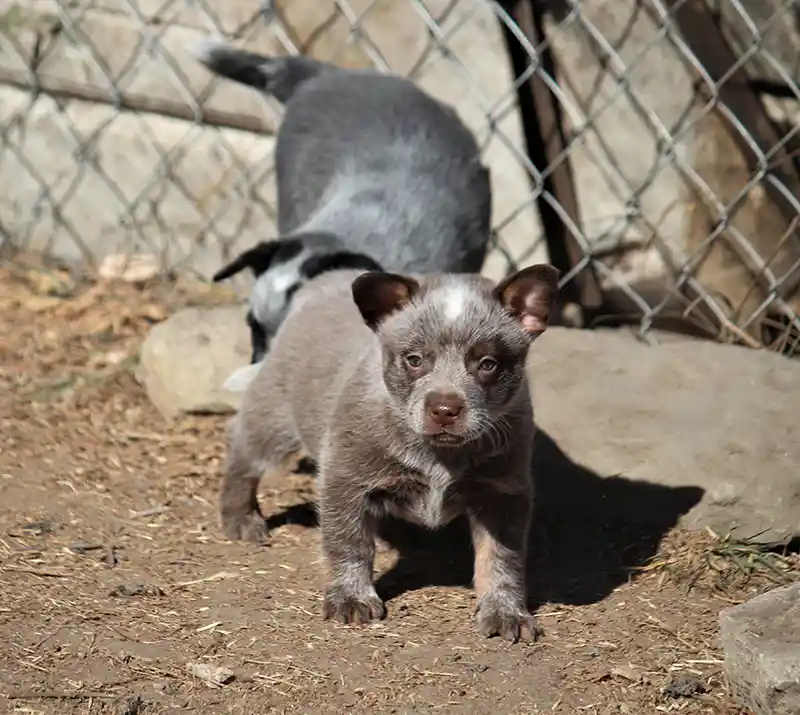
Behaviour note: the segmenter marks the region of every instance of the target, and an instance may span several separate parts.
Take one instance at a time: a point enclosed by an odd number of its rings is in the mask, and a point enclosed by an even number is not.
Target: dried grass
[[[662,580],[667,577],[685,587],[687,594],[697,587],[736,600],[733,595],[752,588],[760,589],[785,585],[800,578],[800,556],[789,542],[779,543],[759,542],[760,533],[747,538],[736,538],[731,534],[719,535],[708,527],[704,532],[689,534],[679,532],[665,542],[657,555],[638,571],[645,573],[658,574]]]

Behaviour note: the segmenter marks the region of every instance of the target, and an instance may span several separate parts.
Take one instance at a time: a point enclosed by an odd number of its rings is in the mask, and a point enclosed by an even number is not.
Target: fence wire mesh
[[[584,317],[591,324],[632,319],[651,338],[653,326],[676,324],[715,338],[792,354],[800,353],[800,10],[793,0],[573,0],[501,2],[475,0],[6,0],[0,6],[0,238],[6,251],[33,251],[97,267],[108,256],[156,255],[163,269],[190,271],[207,278],[226,259],[256,241],[275,237],[273,136],[280,119],[280,105],[249,90],[209,76],[187,52],[193,43],[211,35],[266,54],[302,53],[349,67],[372,67],[410,77],[435,96],[454,106],[478,137],[493,179],[493,250],[484,272],[497,279],[513,268],[548,259],[547,226],[543,226],[543,204],[558,214],[576,251],[562,280],[568,284],[590,275],[603,297]],[[533,83],[548,90],[565,139],[544,165],[531,159],[528,122],[521,119],[522,90]],[[577,199],[571,208],[550,178],[565,169]],[[526,62],[509,63],[510,46]]]

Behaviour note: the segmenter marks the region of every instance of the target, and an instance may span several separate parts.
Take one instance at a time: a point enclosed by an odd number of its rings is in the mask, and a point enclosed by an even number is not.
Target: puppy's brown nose
[[[430,393],[426,398],[426,405],[430,417],[433,421],[441,426],[445,426],[452,425],[463,409],[464,405],[463,399],[453,393]]]

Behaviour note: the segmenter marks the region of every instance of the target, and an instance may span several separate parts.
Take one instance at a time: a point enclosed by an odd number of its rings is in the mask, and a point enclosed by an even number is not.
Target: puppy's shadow
[[[529,547],[529,591],[532,609],[545,602],[580,605],[599,601],[631,577],[632,570],[645,564],[657,551],[663,537],[702,497],[704,490],[695,486],[674,488],[615,476],[603,477],[572,461],[541,428],[536,435],[533,470],[537,481],[537,495]],[[398,519],[386,520],[379,536],[399,552],[395,566],[379,577],[376,585],[381,596],[387,600],[426,586],[470,586],[473,573],[473,554],[467,519],[459,518],[442,530],[432,532]],[[313,506],[303,505],[292,508],[270,520],[270,526],[291,522],[312,526],[317,522]]]
[[[318,514],[313,504],[307,503],[302,503],[289,506],[279,513],[269,516],[266,520],[267,526],[269,531],[288,524],[296,524],[308,528],[315,528],[319,526]]]
[[[529,546],[529,592],[532,609],[542,603],[588,604],[603,599],[616,587],[628,581],[634,568],[645,564],[657,551],[663,537],[702,497],[704,490],[695,486],[675,488],[614,476],[603,477],[572,461],[541,428],[536,435],[533,470],[537,480],[537,495]],[[386,600],[428,585],[471,585],[473,570],[473,553],[466,519],[459,519],[441,531],[431,533],[400,521],[388,523],[384,537],[400,552],[397,564],[378,579],[378,590]]]

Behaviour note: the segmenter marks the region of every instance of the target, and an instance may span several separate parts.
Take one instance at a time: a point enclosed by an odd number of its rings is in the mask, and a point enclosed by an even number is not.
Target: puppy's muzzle
[[[464,400],[454,393],[442,393],[434,392],[427,394],[425,402],[426,412],[427,416],[432,423],[440,427],[447,427],[455,424],[464,408]]]
[[[433,391],[427,394],[424,403],[425,416],[424,423],[426,435],[441,443],[456,443],[461,441],[460,431],[465,411],[465,403],[463,398],[457,394],[450,392],[446,393]]]

